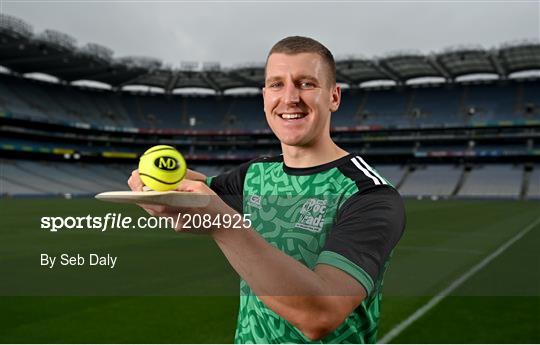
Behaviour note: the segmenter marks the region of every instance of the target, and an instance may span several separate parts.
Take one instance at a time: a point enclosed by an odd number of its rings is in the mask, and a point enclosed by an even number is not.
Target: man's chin
[[[296,138],[280,138],[280,141],[282,145],[283,147],[283,145],[291,147],[303,147],[307,146],[307,142],[306,138],[300,137]]]

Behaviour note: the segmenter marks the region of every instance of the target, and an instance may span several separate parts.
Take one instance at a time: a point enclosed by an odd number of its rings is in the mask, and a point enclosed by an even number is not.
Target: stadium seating
[[[176,97],[165,97],[161,95],[141,95],[137,96],[131,95],[123,95],[122,100],[123,104],[130,115],[132,123],[137,127],[144,128],[178,128],[185,127],[186,124],[182,122],[182,115],[183,102]]]
[[[410,94],[408,91],[399,89],[395,90],[375,90],[366,92],[366,99],[359,114],[362,116],[362,124],[369,125],[375,124],[382,125],[396,125],[401,126],[409,124],[409,120],[406,115],[407,111],[407,104],[409,100]]]
[[[4,113],[8,111],[19,117],[26,118],[32,118],[38,120],[47,120],[48,116],[44,110],[35,108],[24,99],[19,97],[18,91],[24,90],[24,86],[27,82],[17,78],[11,78],[10,83],[0,82],[0,105],[3,109]]]
[[[518,108],[519,114],[526,119],[536,119],[540,118],[540,83],[534,82],[525,82],[518,86],[518,100],[521,99],[521,102],[518,102]]]
[[[418,87],[412,90],[411,95],[411,104],[408,110],[408,114],[412,122],[416,124],[433,123],[461,123],[463,120],[460,114],[460,105],[462,90],[460,87],[456,86],[441,85],[432,87]]]
[[[433,165],[427,166],[417,167],[414,171],[409,174],[400,187],[399,191],[404,196],[450,196],[456,187],[456,186],[462,173],[462,168],[449,165]]]
[[[394,165],[380,165],[382,166],[377,166],[375,167],[376,169],[380,174],[382,176],[395,187],[398,187],[399,184],[402,180],[406,172],[406,168],[400,166]]]
[[[267,128],[267,125],[263,108],[263,103],[262,96],[256,97],[236,97],[231,99],[228,109],[224,117],[225,121],[225,126],[230,129],[241,129],[245,130]]]
[[[268,129],[263,110],[262,95],[227,95],[209,96],[149,94],[91,89],[27,79],[5,74],[0,74],[0,114],[39,121],[82,122],[104,126],[168,129],[217,130],[255,130]],[[343,89],[340,109],[331,116],[333,128],[373,125],[393,127],[459,125],[529,120],[540,120],[540,81],[509,81],[502,82],[408,86],[373,89]],[[457,191],[457,197],[495,197],[518,198],[523,194],[529,198],[540,198],[540,167],[536,165],[529,175],[523,173],[523,168],[505,164],[475,165],[471,171],[464,172],[464,167],[438,164],[419,166],[411,165],[381,165],[376,168],[405,196],[450,196]],[[127,188],[126,181],[134,167],[134,163],[106,165],[75,162],[45,162],[8,159],[2,161],[0,180],[1,193],[13,195],[75,194],[90,195],[101,191]],[[400,155],[437,156],[438,152],[462,152],[468,149],[479,157],[503,157],[533,149],[532,142],[509,142],[502,146],[489,142],[480,142],[469,148],[465,142],[424,142],[416,147],[414,141],[404,141],[395,146],[382,141],[364,144],[347,149],[379,157]],[[77,141],[62,143],[10,135],[0,139],[0,144],[15,147],[19,151],[37,152],[41,149],[50,152],[59,147],[82,152],[90,147],[95,152],[110,150],[111,146]],[[273,145],[252,147],[244,143],[228,146],[193,146],[189,154],[206,155],[210,153],[217,159],[225,158],[248,159],[255,156],[280,154]],[[200,165],[195,167],[208,175],[215,175],[224,170],[223,166]],[[127,143],[113,147],[117,151],[133,152],[134,148]],[[522,191],[522,185],[528,185],[528,191]]]
[[[53,179],[66,185],[76,187],[77,191],[92,193],[98,191],[104,191],[108,189],[110,179],[102,179],[92,174],[80,164],[52,164],[49,162],[27,162],[20,162],[16,165],[24,169],[32,171],[37,175],[41,176],[48,179]]]
[[[185,102],[184,116],[188,119],[187,126],[181,128],[201,129],[206,130],[219,129],[223,129],[227,122],[225,116],[229,105],[228,100],[223,97],[216,97],[218,98],[208,97],[186,97]]]
[[[267,129],[261,95],[227,96],[192,96],[153,94],[149,95],[74,87],[5,75],[0,75],[0,109],[15,116],[44,120],[85,122],[100,125],[147,128],[175,128],[208,130],[239,129],[250,130]],[[333,115],[332,126],[337,127],[363,125],[404,126],[417,126],[451,124],[465,124],[477,122],[540,119],[540,81],[521,82],[508,80],[504,83],[494,82],[476,85],[446,84],[437,86],[407,87],[380,89],[343,89],[340,109]]]
[[[15,184],[34,191],[34,194],[64,194],[68,193],[83,194],[88,192],[77,186],[65,184],[57,179],[53,176],[44,176],[40,174],[36,174],[31,170],[24,166],[25,161],[10,161],[6,160],[2,162],[2,180],[10,182],[13,185],[6,185],[5,188],[11,188]],[[7,189],[1,193],[4,194],[13,194],[15,190]],[[23,163],[21,168],[18,163]]]
[[[58,162],[44,162],[21,160],[3,160],[0,162],[2,171],[0,178],[1,183],[0,194],[5,195],[62,195],[66,194],[79,195],[89,195],[108,190],[127,190],[126,182],[129,174],[122,172],[118,165],[106,166],[95,164],[89,164]]]
[[[108,190],[128,190],[127,181],[136,164],[107,164],[54,161],[38,161],[5,159],[0,161],[0,195],[89,195]],[[399,190],[404,197],[451,197],[463,173],[463,167],[444,164],[419,166],[410,171],[408,166],[390,165],[376,166],[377,171]],[[474,167],[467,175],[457,197],[478,197],[519,198],[523,179],[523,168],[519,166],[497,164]],[[540,165],[536,165],[529,176],[528,199],[540,199]],[[215,165],[191,164],[189,167],[208,176],[214,176],[235,167],[237,165]]]
[[[366,94],[361,92],[357,90],[342,90],[342,96],[341,103],[338,111],[332,114],[332,126],[337,127],[341,126],[346,127],[361,125],[363,120],[362,113],[362,106],[366,99]]]
[[[2,159],[0,163],[0,196],[61,195],[93,195],[100,192],[114,190],[128,190],[127,181],[133,169],[136,169],[136,164],[107,164],[53,161],[38,161]],[[189,167],[209,176],[217,175],[224,170],[224,166],[193,165]]]
[[[38,187],[33,187],[24,182],[14,171],[13,165],[11,163],[0,161],[0,195],[34,195],[43,194],[47,191]]]
[[[519,198],[522,184],[523,168],[518,166],[504,165],[497,164],[495,165],[487,165],[477,167],[470,172],[463,185],[458,195],[462,197],[504,197]]]
[[[38,120],[50,120],[64,122],[82,122],[106,125],[129,127],[133,125],[124,107],[120,104],[118,95],[113,92],[81,89],[63,85],[7,76],[0,76],[0,106],[18,117],[29,117]]]
[[[540,165],[535,165],[534,168],[529,177],[529,184],[527,193],[527,197],[530,199],[540,199]]]
[[[470,121],[497,121],[510,119],[515,112],[517,99],[516,84],[493,85],[468,85],[464,87],[461,113],[466,116],[468,115]],[[474,108],[474,115],[467,114],[468,108]]]

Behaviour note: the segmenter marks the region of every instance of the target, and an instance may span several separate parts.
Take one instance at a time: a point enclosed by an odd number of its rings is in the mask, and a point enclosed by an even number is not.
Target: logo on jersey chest
[[[249,205],[258,209],[261,209],[261,196],[257,195],[250,195],[248,198],[248,205]]]
[[[321,199],[310,198],[305,201],[300,211],[299,218],[298,222],[295,225],[295,227],[307,230],[314,232],[321,232],[323,227],[327,210],[327,200]]]

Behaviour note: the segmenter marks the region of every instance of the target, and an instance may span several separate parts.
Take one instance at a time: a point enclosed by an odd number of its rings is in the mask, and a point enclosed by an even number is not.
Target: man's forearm
[[[273,246],[253,230],[232,230],[224,229],[213,232],[213,237],[220,248],[238,274],[244,279],[254,293],[272,310],[298,328],[307,336],[315,340],[319,335],[328,333],[337,327],[343,320],[353,310],[363,297],[356,287],[345,283],[337,288],[328,283],[317,271],[313,271],[293,258]],[[351,302],[351,296],[354,292],[356,301]],[[337,274],[346,274],[341,271]]]
[[[267,242],[257,233],[250,229],[240,230],[221,230],[213,233],[214,239],[229,261],[239,274],[249,285],[256,295],[261,296],[286,295],[316,295],[322,295],[326,292],[322,282],[314,272],[291,257],[285,254]]]

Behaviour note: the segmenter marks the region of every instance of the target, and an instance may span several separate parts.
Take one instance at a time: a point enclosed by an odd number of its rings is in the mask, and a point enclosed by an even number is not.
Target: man
[[[299,343],[319,340],[323,342],[372,343],[376,340],[383,275],[392,250],[401,236],[405,225],[404,207],[398,192],[359,156],[347,152],[336,145],[330,137],[330,116],[340,105],[341,89],[336,84],[335,62],[330,51],[317,41],[303,37],[288,37],[277,43],[268,54],[263,95],[267,122],[280,141],[283,154],[277,157],[263,157],[241,165],[229,173],[209,178],[192,170],[177,189],[221,196],[205,209],[173,209],[169,207],[142,205],[151,215],[173,217],[178,213],[249,214],[252,224],[249,230],[233,230],[224,226],[208,232],[242,279],[240,307],[235,341],[239,343]],[[135,170],[128,182],[133,191],[143,189],[138,174]]]

